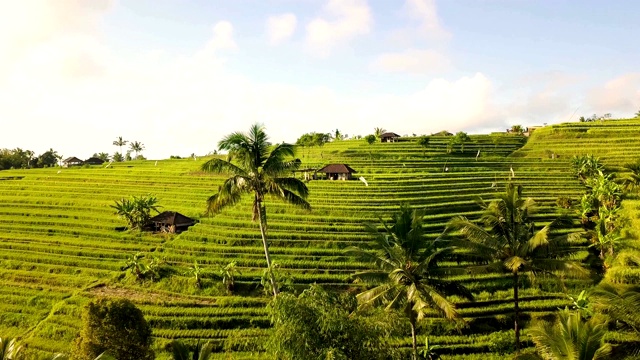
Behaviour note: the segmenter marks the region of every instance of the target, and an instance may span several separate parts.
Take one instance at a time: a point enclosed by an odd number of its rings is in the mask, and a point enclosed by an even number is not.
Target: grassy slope
[[[211,338],[219,344],[221,353],[233,351],[233,358],[251,357],[269,323],[263,306],[267,300],[255,292],[263,266],[258,227],[250,222],[249,200],[213,218],[201,218],[201,223],[179,236],[141,234],[115,231],[122,223],[108,206],[119,197],[152,193],[159,197],[164,208],[200,218],[206,197],[215,191],[222,178],[203,175],[197,171],[203,160],[168,160],[117,164],[110,168],[43,169],[2,171],[0,177],[25,176],[19,180],[0,180],[0,269],[2,308],[0,319],[0,335],[22,335],[34,353],[66,351],[78,330],[80,306],[92,297],[105,294],[130,297],[139,304],[153,325],[159,350],[170,338]],[[490,136],[475,136],[463,155],[445,153],[447,138],[435,138],[426,153],[413,142],[367,145],[363,140],[338,142],[300,151],[306,167],[335,162],[347,162],[369,181],[368,187],[359,181],[310,181],[312,212],[308,213],[279,203],[268,203],[269,229],[273,258],[299,287],[315,282],[338,288],[352,287],[349,274],[368,266],[345,256],[341,249],[368,240],[361,223],[386,216],[402,202],[427,208],[427,231],[435,237],[450,217],[462,213],[472,218],[479,213],[474,201],[477,196],[490,199],[514,170],[516,181],[525,185],[525,193],[539,201],[541,224],[557,213],[555,200],[560,194],[578,198],[583,189],[570,175],[567,159],[585,143],[608,143],[601,150],[607,161],[638,156],[639,144],[632,144],[634,150],[609,151],[632,137],[627,133],[640,130],[636,122],[585,128],[551,127],[540,130],[523,149],[507,157],[523,143],[518,137],[500,137],[496,143]],[[495,275],[463,279],[478,296],[478,303],[461,305],[463,314],[473,324],[493,321],[505,330],[510,327],[509,279]],[[118,271],[127,257],[139,250],[161,256],[178,271],[172,276],[154,284],[138,284]],[[475,335],[437,335],[431,340],[445,345],[450,353],[475,353],[487,359],[499,334],[482,334],[477,326]],[[524,311],[533,316],[545,314],[567,303],[553,283],[543,282],[522,292]],[[217,266],[235,260],[242,268],[241,287],[252,296],[226,296],[212,274]],[[206,288],[198,291],[182,273],[196,259],[208,270]],[[546,159],[546,149],[559,153],[560,159]],[[407,337],[397,340],[404,347],[410,346]],[[560,142],[555,139],[575,133]]]

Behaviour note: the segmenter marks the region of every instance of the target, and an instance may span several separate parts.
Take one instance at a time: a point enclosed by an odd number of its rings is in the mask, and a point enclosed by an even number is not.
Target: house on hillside
[[[101,159],[96,157],[92,157],[84,161],[85,164],[94,165],[102,165],[104,162],[105,161]]]
[[[536,130],[541,128],[544,126],[529,126],[531,127],[527,127],[525,132],[523,132],[523,135],[528,137],[529,136]]]
[[[350,180],[353,174],[357,172],[347,164],[330,164],[325,166],[317,172],[325,173],[327,179],[332,180]]]
[[[195,225],[197,220],[188,217],[184,215],[177,212],[171,211],[165,211],[151,218],[149,222],[151,230],[158,232],[179,233],[186,230],[191,226]]]
[[[84,162],[76,157],[70,157],[64,160],[63,161],[63,166],[66,167],[76,166],[80,166],[84,164]]]
[[[400,137],[401,136],[397,134],[392,132],[386,132],[382,134],[381,133],[380,138],[381,142],[393,142],[397,141]]]

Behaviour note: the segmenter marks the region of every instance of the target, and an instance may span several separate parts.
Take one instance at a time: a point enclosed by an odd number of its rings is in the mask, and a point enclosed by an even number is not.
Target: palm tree
[[[449,319],[454,319],[460,317],[454,305],[446,299],[446,295],[459,295],[472,300],[472,294],[457,282],[445,280],[438,263],[450,256],[454,249],[441,239],[430,241],[424,238],[422,224],[424,211],[414,210],[407,206],[401,206],[399,213],[393,215],[391,226],[383,222],[384,232],[380,234],[375,226],[367,225],[368,231],[372,233],[374,239],[372,247],[350,248],[349,252],[354,253],[375,265],[377,269],[354,274],[357,278],[379,284],[379,285],[356,296],[361,307],[386,304],[386,309],[401,309],[409,321],[411,328],[413,352],[413,358],[417,359],[416,323],[430,312],[435,312]]]
[[[120,154],[122,154],[122,146],[125,146],[128,142],[128,141],[123,139],[123,137],[119,136],[116,141],[113,142],[113,145],[118,146],[120,149]]]
[[[429,145],[430,141],[430,137],[428,136],[421,136],[418,140],[418,145],[419,145],[424,148],[423,152],[423,156],[424,156]]]
[[[212,356],[213,350],[213,345],[210,341],[202,345],[199,340],[194,348],[193,353],[191,353],[189,347],[178,340],[175,340],[171,343],[172,357],[173,360],[208,360]]]
[[[228,135],[221,140],[218,145],[220,149],[229,151],[227,160],[213,158],[201,166],[203,171],[218,174],[227,174],[231,175],[218,187],[218,192],[207,199],[207,210],[209,214],[217,213],[227,206],[237,204],[244,194],[252,194],[254,198],[253,203],[253,221],[259,220],[262,241],[274,296],[278,293],[275,278],[271,266],[271,260],[268,249],[266,208],[264,202],[267,196],[281,200],[287,203],[310,210],[310,204],[305,200],[308,194],[308,189],[304,182],[288,175],[299,167],[300,159],[286,160],[286,157],[294,157],[294,146],[286,143],[278,144],[272,147],[262,125],[253,124],[247,133],[236,132]]]
[[[20,358],[21,352],[23,347],[17,343],[16,338],[0,338],[0,360],[14,360]]]
[[[567,227],[573,222],[565,217],[559,217],[538,231],[530,216],[535,211],[535,202],[530,198],[522,198],[522,186],[509,183],[506,188],[506,192],[490,203],[480,202],[484,212],[480,220],[488,229],[461,216],[453,218],[447,225],[446,234],[457,229],[464,240],[462,246],[472,249],[473,253],[483,259],[487,264],[469,268],[470,271],[487,272],[505,272],[511,274],[513,278],[514,310],[514,324],[516,348],[519,352],[520,346],[519,305],[518,293],[520,273],[527,273],[534,275],[543,273],[553,276],[558,271],[577,276],[586,276],[587,272],[578,262],[566,260],[567,256],[580,250],[571,246],[567,234],[555,235],[556,230]]]
[[[144,144],[140,142],[136,141],[134,141],[130,143],[130,150],[135,152],[136,156],[135,157],[137,160],[139,152],[143,151],[144,149]]]
[[[381,135],[387,131],[385,129],[380,127],[376,127],[375,129],[374,127],[374,134],[376,138],[376,139],[380,139]]]
[[[610,344],[604,343],[604,337],[607,331],[606,321],[600,316],[592,317],[588,319],[584,319],[579,311],[571,311],[566,309],[558,314],[558,318],[556,322],[552,324],[548,323],[542,323],[530,329],[529,333],[536,347],[537,352],[543,359],[550,360],[591,360],[608,359],[612,349]]]

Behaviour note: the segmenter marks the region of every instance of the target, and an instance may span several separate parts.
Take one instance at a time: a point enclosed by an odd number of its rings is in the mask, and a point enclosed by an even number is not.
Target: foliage
[[[115,162],[122,162],[124,161],[124,157],[123,157],[122,153],[118,152],[115,152],[112,156],[112,160]]]
[[[277,283],[279,291],[286,291],[293,290],[293,285],[294,281],[288,273],[281,271],[280,265],[274,261],[272,264],[271,270],[267,269],[264,270],[261,277],[259,278],[261,286],[265,295],[270,295],[268,294],[273,293],[273,289],[271,281],[271,274],[273,274],[273,277],[279,281]]]
[[[448,144],[448,152],[452,152],[455,145],[460,145],[460,152],[464,154],[464,144],[472,140],[471,139],[467,133],[461,131],[457,133],[456,134],[456,135],[451,138]]]
[[[131,274],[135,276],[137,280],[141,281],[146,280],[154,281],[158,280],[161,276],[161,268],[163,261],[158,259],[154,257],[148,263],[143,260],[145,256],[140,253],[136,253],[128,259],[125,265],[121,267],[121,271],[129,270]]]
[[[640,161],[636,161],[635,163],[631,163],[624,166],[625,169],[629,171],[625,178],[623,178],[622,184],[623,188],[627,191],[633,191],[639,187],[640,187]]]
[[[0,360],[16,360],[22,358],[22,351],[23,347],[19,344],[15,338],[0,338]]]
[[[425,338],[425,344],[424,348],[420,351],[420,354],[424,360],[438,360],[440,359],[439,350],[441,350],[442,346],[430,344],[428,335]]]
[[[234,260],[228,264],[224,266],[219,269],[217,274],[221,279],[223,284],[227,290],[227,291],[232,292],[235,287],[235,279],[237,275],[241,275],[241,272],[237,268],[237,264]]]
[[[573,200],[568,196],[564,195],[560,196],[556,199],[556,205],[561,208],[566,209],[570,209],[573,204]]]
[[[529,332],[538,352],[544,359],[553,360],[587,360],[608,359],[612,349],[611,345],[604,343],[604,337],[607,331],[606,322],[601,316],[594,316],[587,320],[584,319],[580,312],[566,310],[559,312],[557,321],[553,324],[547,323],[540,323],[533,327]]]
[[[537,229],[531,216],[535,211],[535,203],[531,198],[522,198],[522,186],[508,183],[504,194],[499,195],[497,199],[488,204],[481,200],[480,205],[484,211],[480,221],[484,226],[479,225],[463,217],[457,217],[448,222],[447,233],[457,229],[465,240],[464,246],[472,249],[472,253],[487,263],[469,269],[476,272],[504,272],[513,274],[514,308],[516,346],[519,350],[519,325],[518,321],[519,307],[518,293],[520,273],[528,273],[531,277],[542,273],[556,278],[556,272],[579,276],[586,276],[587,272],[577,261],[566,260],[568,256],[579,251],[569,243],[568,234],[558,231],[571,225],[572,221],[565,217],[559,217],[541,229]]]
[[[296,140],[296,145],[305,147],[318,146],[322,146],[330,140],[331,135],[327,133],[310,132],[312,133],[306,133]]]
[[[131,229],[142,229],[148,224],[151,217],[151,211],[159,212],[157,204],[158,200],[155,196],[149,195],[144,196],[133,196],[128,199],[124,198],[120,200],[116,200],[114,205],[110,206],[115,209],[117,215],[125,219]]]
[[[154,359],[154,353],[150,347],[152,339],[151,328],[144,318],[142,313],[130,300],[122,299],[109,300],[102,297],[96,301],[90,302],[85,308],[82,315],[83,324],[79,335],[76,339],[72,357],[78,360],[93,359],[106,351],[119,360],[135,360]]]
[[[423,153],[423,157],[425,154],[426,150],[428,147],[430,143],[430,137],[428,136],[422,136],[417,140],[418,145],[424,148]]]
[[[382,134],[384,134],[386,131],[387,130],[381,127],[377,127],[375,128],[374,129],[374,135],[376,139],[380,139]]]
[[[266,208],[264,204],[265,198],[268,196],[305,209],[311,209],[310,205],[305,199],[309,193],[307,187],[302,180],[287,176],[300,167],[300,159],[286,160],[294,155],[294,146],[284,143],[272,146],[262,125],[254,124],[247,133],[235,132],[224,137],[219,143],[219,149],[228,151],[228,160],[214,158],[202,165],[202,170],[206,172],[231,175],[219,187],[217,193],[209,197],[207,201],[207,211],[211,214],[219,212],[226,207],[238,203],[244,194],[250,194],[254,196],[253,207],[253,220],[259,219],[263,245],[268,270],[271,274],[270,279],[275,297],[278,291],[275,279],[272,272],[270,255],[268,250]]]
[[[370,283],[380,284],[357,295],[361,307],[385,305],[387,309],[401,309],[411,324],[414,359],[417,358],[416,323],[423,318],[431,309],[450,320],[460,317],[454,305],[445,296],[450,295],[458,295],[469,299],[473,298],[470,292],[457,282],[446,280],[439,268],[438,263],[448,258],[453,252],[454,248],[447,245],[446,241],[425,239],[422,224],[424,211],[414,210],[404,204],[398,213],[393,214],[391,224],[383,223],[384,232],[380,234],[375,226],[367,224],[367,228],[373,236],[373,243],[369,246],[364,245],[360,248],[349,248],[350,252],[359,255],[362,259],[375,265],[377,269],[356,273],[355,277]]]
[[[571,165],[575,175],[579,177],[583,181],[590,177],[594,176],[603,171],[604,167],[598,158],[591,154],[589,155],[573,156],[571,160]]]
[[[391,330],[389,318],[373,317],[365,316],[356,312],[357,302],[353,295],[346,293],[330,293],[318,286],[314,285],[297,296],[287,293],[281,293],[269,304],[268,309],[273,328],[265,349],[275,359],[351,359],[355,360],[388,359],[390,348],[386,341]]]
[[[143,143],[136,141],[132,141],[129,145],[131,151],[135,152],[135,158],[138,159],[139,153],[143,151],[145,148]]]
[[[57,165],[61,157],[55,150],[50,149],[38,156],[35,156],[33,151],[29,150],[24,150],[20,148],[14,149],[0,149],[0,170],[34,168],[52,167]]]
[[[196,288],[201,289],[202,287],[202,278],[201,280],[202,269],[199,265],[197,261],[198,260],[194,260],[194,264],[183,274],[185,275],[194,277],[194,281]]]
[[[96,157],[106,162],[107,161],[109,161],[109,154],[105,152],[101,152],[97,154],[92,155],[94,156],[92,157]]]
[[[524,129],[523,129],[522,125],[512,125],[510,129],[510,132],[517,135],[521,135],[524,133]]]
[[[371,145],[376,142],[376,136],[372,134],[371,134],[364,137],[365,141],[370,145]]]
[[[122,154],[122,147],[126,145],[129,141],[123,139],[123,137],[119,136],[113,143],[114,146],[118,146],[120,150],[119,153]]]
[[[199,340],[191,352],[190,347],[178,340],[174,340],[171,344],[172,360],[207,360],[211,358],[214,348],[212,342],[206,342],[205,344],[201,344]]]
[[[339,141],[344,139],[346,137],[338,130],[340,129],[336,129],[333,134],[331,134],[332,139],[335,141]]]

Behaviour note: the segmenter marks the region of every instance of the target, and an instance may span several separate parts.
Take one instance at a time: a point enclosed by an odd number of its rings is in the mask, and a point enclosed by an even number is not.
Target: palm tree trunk
[[[273,291],[274,297],[277,297],[278,291],[272,267],[271,262],[268,246],[266,235],[266,214],[261,201],[256,200],[257,202],[257,207],[259,218],[260,229],[261,233],[263,246],[268,269],[269,276]]]
[[[518,286],[518,271],[513,273],[514,306],[514,325],[515,335],[516,349],[516,353],[520,353],[520,340],[519,317],[519,309]]]
[[[410,316],[410,321],[412,337],[412,339],[413,359],[416,360],[418,359],[417,346],[416,326],[415,321],[416,323],[416,319],[412,316]]]

